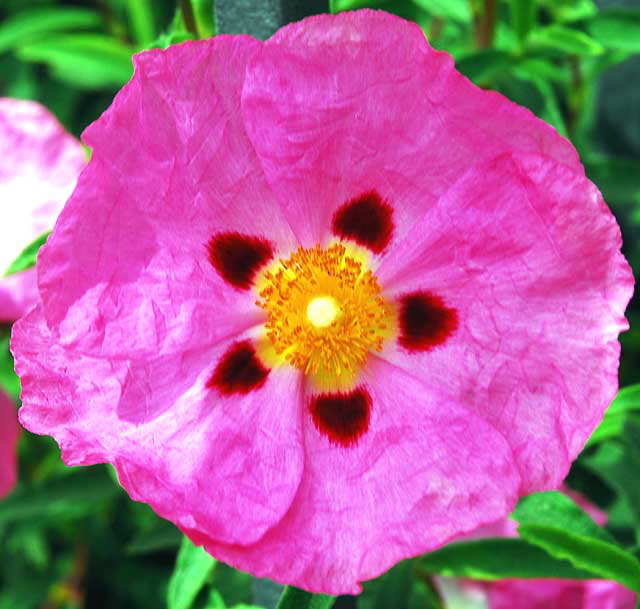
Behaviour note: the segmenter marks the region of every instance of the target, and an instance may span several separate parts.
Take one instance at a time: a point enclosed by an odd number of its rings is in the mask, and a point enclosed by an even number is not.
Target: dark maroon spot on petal
[[[345,239],[351,239],[376,253],[382,252],[389,242],[393,233],[392,208],[377,192],[371,191],[355,198],[342,205],[334,214],[332,224],[332,229],[335,235]]]
[[[265,382],[270,370],[263,365],[258,358],[254,347],[248,339],[234,344],[220,359],[211,377],[207,383],[207,388],[214,388],[224,395],[245,394],[262,386]]]
[[[402,346],[409,350],[420,351],[428,350],[446,341],[455,331],[458,325],[458,318],[456,309],[447,307],[439,296],[426,291],[419,291],[402,296],[400,300],[399,315],[400,336],[398,340]]]
[[[208,243],[208,249],[210,262],[222,277],[234,287],[245,290],[250,288],[258,270],[273,257],[273,250],[271,245],[267,240],[252,236],[243,235],[236,232],[216,234]]]
[[[320,432],[328,437],[330,442],[345,447],[352,446],[368,430],[370,418],[371,399],[365,388],[360,387],[348,393],[322,394],[311,397],[310,410],[314,424]]]

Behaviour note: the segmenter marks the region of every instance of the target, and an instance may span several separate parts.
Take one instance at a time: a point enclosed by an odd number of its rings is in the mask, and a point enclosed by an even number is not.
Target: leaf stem
[[[473,22],[474,20],[475,39],[477,48],[483,49],[492,47],[494,39],[497,14],[497,0],[484,0],[482,6],[482,10],[477,10],[478,2],[472,2],[472,7],[474,15]]]
[[[192,5],[191,0],[179,0],[179,4],[186,29],[191,34],[196,38],[199,38],[199,35]]]

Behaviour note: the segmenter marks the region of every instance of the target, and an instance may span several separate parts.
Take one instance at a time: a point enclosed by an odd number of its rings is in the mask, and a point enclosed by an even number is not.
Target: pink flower
[[[585,581],[559,580],[507,580],[484,584],[477,582],[444,578],[437,578],[437,585],[448,609],[636,609],[636,594],[614,581],[597,580]]]
[[[15,406],[10,398],[0,389],[0,497],[3,497],[11,491],[15,485],[17,474],[17,465],[16,450],[19,433],[19,427],[16,410]]]
[[[436,584],[448,609],[636,609],[636,594],[616,582],[603,580],[581,581],[547,579],[531,580],[506,580],[489,583],[450,578],[436,578]],[[478,531],[468,537],[477,538],[489,536],[506,537],[517,537],[517,522],[507,518],[497,522]],[[563,486],[563,492],[577,503],[600,525],[605,525],[607,515],[588,501],[580,494]]]
[[[83,134],[94,153],[39,260],[40,306],[15,326],[12,345],[23,386],[22,423],[31,431],[56,437],[67,465],[112,462],[131,497],[146,502],[218,558],[254,574],[327,594],[358,592],[360,582],[380,574],[401,558],[419,554],[508,513],[522,493],[557,487],[617,390],[618,344],[633,280],[620,249],[620,231],[596,188],[586,179],[573,147],[548,126],[500,96],[476,88],[454,70],[450,56],[432,51],[418,27],[382,12],[364,11],[318,17],[285,27],[265,44],[245,37],[221,37],[137,55],[135,75],[106,113]]]
[[[488,609],[512,609],[516,607],[520,609],[636,609],[636,594],[613,581],[528,580],[499,581],[489,587],[488,602]]]
[[[86,156],[81,144],[66,132],[54,117],[42,106],[34,102],[0,98],[0,322],[12,322],[34,306],[38,300],[35,269],[26,270],[7,277],[2,277],[24,248],[46,231],[52,229],[56,218],[75,185],[78,175],[86,163]]]

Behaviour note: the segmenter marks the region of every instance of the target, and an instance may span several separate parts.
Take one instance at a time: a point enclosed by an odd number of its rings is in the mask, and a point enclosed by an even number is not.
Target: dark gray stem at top
[[[265,39],[272,35],[279,28],[288,23],[299,20],[310,15],[329,12],[329,0],[214,0],[216,28],[216,34],[246,34],[259,39]]]

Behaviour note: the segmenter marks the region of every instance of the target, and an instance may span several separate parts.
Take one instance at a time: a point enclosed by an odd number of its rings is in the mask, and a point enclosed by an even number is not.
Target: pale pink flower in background
[[[615,581],[597,580],[586,580],[582,581],[551,579],[507,580],[486,583],[465,579],[438,577],[435,582],[444,602],[446,609],[636,609],[636,594]],[[510,519],[504,519],[478,531],[469,537],[476,539],[488,536],[497,537],[517,537],[517,523]],[[578,504],[601,526],[606,523],[606,514],[576,492],[564,487],[562,491]]]
[[[6,395],[0,388],[0,498],[8,494],[15,487],[17,472],[17,460],[16,451],[20,428],[18,422],[16,407],[8,395]]]
[[[53,228],[56,218],[74,187],[79,173],[86,164],[86,155],[80,142],[68,134],[49,111],[36,102],[0,98],[0,322],[11,322],[19,317],[35,304],[38,298],[35,269],[29,269],[4,278],[5,273],[24,248],[45,232]]]
[[[558,486],[616,392],[620,333],[632,287],[631,271],[620,253],[620,230],[596,188],[586,179],[574,148],[541,120],[495,93],[480,90],[454,70],[450,56],[431,50],[419,27],[382,12],[366,11],[311,18],[284,28],[266,43],[243,37],[221,37],[138,54],[133,79],[83,137],[94,153],[39,259],[40,305],[13,328],[12,348],[23,387],[21,421],[31,431],[56,437],[67,465],[111,462],[132,498],[146,502],[219,559],[255,575],[329,594],[359,592],[359,582],[377,576],[402,558],[420,554],[509,513],[520,495]]]
[[[443,599],[446,609],[636,609],[636,594],[614,581],[598,580],[579,581],[565,580],[507,580],[484,584],[467,580],[459,580],[447,578],[437,578],[437,585]]]
[[[518,580],[497,582],[489,587],[488,599],[489,599],[488,609],[552,609],[637,609],[636,594],[616,582],[595,580],[589,581],[547,580]]]

